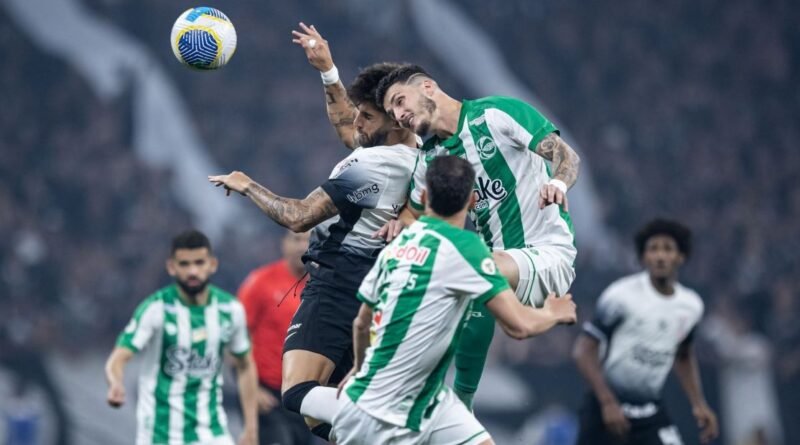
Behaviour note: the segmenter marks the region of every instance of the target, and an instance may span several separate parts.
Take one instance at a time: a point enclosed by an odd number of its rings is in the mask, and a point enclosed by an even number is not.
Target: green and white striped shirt
[[[345,392],[355,404],[367,414],[386,422],[420,432],[426,428],[426,421],[432,417],[443,388],[445,375],[453,355],[472,300],[482,304],[510,286],[498,272],[490,252],[477,234],[457,228],[439,219],[423,216],[383,250],[374,266],[363,281],[357,296],[381,314],[373,321],[376,337],[366,354],[364,363],[355,377],[348,382]]]
[[[410,206],[422,211],[421,193],[425,188],[425,176],[428,164],[438,155],[456,155],[469,161],[477,173],[474,190],[477,200],[475,208],[470,214],[471,219],[491,249],[511,249],[550,245],[559,245],[574,249],[574,232],[569,214],[557,205],[551,205],[539,210],[539,190],[551,177],[548,165],[542,157],[535,154],[536,146],[549,134],[557,131],[556,127],[529,104],[513,98],[492,96],[475,100],[463,100],[457,132],[445,141],[435,136],[426,141],[419,153],[409,195]]]
[[[139,383],[137,414],[137,445],[180,445],[210,442],[215,438],[228,436],[226,416],[222,407],[222,373],[223,349],[228,348],[233,354],[242,355],[251,350],[243,307],[231,294],[209,285],[209,300],[205,306],[192,306],[185,304],[179,296],[177,286],[170,285],[152,294],[139,305],[128,325],[118,338],[117,345],[144,354]]]

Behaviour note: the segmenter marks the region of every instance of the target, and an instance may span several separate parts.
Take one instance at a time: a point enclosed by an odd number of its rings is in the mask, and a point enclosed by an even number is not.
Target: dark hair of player
[[[644,252],[647,241],[652,237],[658,235],[665,235],[673,238],[677,245],[680,252],[688,259],[691,252],[691,232],[686,226],[674,221],[663,219],[655,219],[639,230],[634,239],[638,254],[641,259]]]
[[[383,104],[385,96],[390,87],[399,82],[407,82],[411,77],[419,75],[430,78],[430,75],[420,65],[405,64],[392,71],[381,79],[377,87],[375,94],[375,101],[379,108],[383,109]]]
[[[376,90],[381,80],[387,75],[403,65],[398,63],[386,62],[382,62],[373,64],[361,70],[349,87],[347,93],[350,100],[357,106],[363,103],[374,103]],[[380,111],[382,108],[379,104],[375,104]]]
[[[173,256],[178,249],[192,249],[207,248],[211,253],[211,245],[209,239],[202,233],[196,230],[192,229],[182,232],[173,238],[171,248],[171,253]]]
[[[445,217],[451,216],[462,210],[467,204],[473,192],[473,186],[475,178],[475,173],[469,162],[456,156],[442,156],[435,158],[430,164],[426,176],[428,205],[438,215]]]

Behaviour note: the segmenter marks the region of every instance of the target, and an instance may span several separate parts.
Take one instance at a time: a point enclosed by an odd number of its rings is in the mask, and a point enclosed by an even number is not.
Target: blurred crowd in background
[[[705,382],[724,423],[735,415],[736,391],[754,375],[774,396],[770,409],[783,415],[783,444],[800,444],[800,302],[800,256],[797,252],[800,235],[800,26],[800,10],[784,0],[680,0],[656,5],[630,0],[610,4],[599,1],[455,1],[493,39],[516,74],[527,83],[582,148],[583,168],[592,173],[605,224],[623,241],[653,216],[677,218],[693,229],[695,250],[682,275],[682,282],[698,290],[707,305],[699,349]],[[0,333],[0,365],[24,371],[23,351],[74,355],[108,349],[138,301],[168,281],[163,268],[170,236],[194,222],[166,185],[173,171],[146,166],[131,150],[131,98],[100,100],[82,77],[62,61],[37,49],[0,7],[1,90],[5,92],[0,114],[0,291],[4,319]],[[401,2],[391,7],[391,23],[380,33],[364,30],[377,24],[355,11],[361,1],[227,2],[222,8],[239,29],[239,48],[230,66],[216,73],[193,73],[173,60],[165,37],[181,8],[164,1],[86,0],[90,8],[145,44],[177,84],[202,138],[221,171],[243,170],[279,194],[301,198],[324,180],[337,160],[347,155],[327,121],[320,79],[291,41],[290,31],[300,19],[314,24],[330,42],[343,79],[351,78],[359,67],[380,60],[412,61],[426,66],[456,98],[467,94],[433,55],[421,49]],[[554,389],[536,387],[542,376],[571,375],[569,382],[552,377],[555,387],[575,392],[569,352],[578,328],[563,328],[533,341],[514,342],[497,335],[492,356],[532,386],[545,402]],[[281,229],[248,207],[248,213],[259,225],[248,240],[229,231],[214,243],[222,265],[215,282],[233,292],[251,268],[277,258]],[[595,298],[610,281],[637,268],[630,241],[628,260],[611,264],[597,253],[580,251],[581,233],[577,233],[579,256],[574,290],[582,319],[590,318]],[[765,423],[750,443],[779,443]],[[198,176],[197,188],[220,193]],[[143,10],[153,18],[140,19]]]

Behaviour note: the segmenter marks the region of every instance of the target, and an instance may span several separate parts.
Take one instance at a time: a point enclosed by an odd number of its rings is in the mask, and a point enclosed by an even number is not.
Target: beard
[[[356,132],[356,144],[360,146],[365,148],[372,147],[380,145],[385,145],[388,135],[388,130],[382,129],[378,129],[371,135],[364,133]]]
[[[191,285],[186,282],[176,278],[176,282],[181,289],[190,297],[194,298],[199,294],[204,291],[210,281],[207,279],[195,285]]]
[[[431,99],[427,97],[422,96],[418,102],[418,106],[426,112],[428,117],[432,116],[437,109],[436,103]],[[419,121],[415,127],[414,132],[419,136],[424,138],[428,136],[430,131],[431,123],[430,119],[419,118]]]

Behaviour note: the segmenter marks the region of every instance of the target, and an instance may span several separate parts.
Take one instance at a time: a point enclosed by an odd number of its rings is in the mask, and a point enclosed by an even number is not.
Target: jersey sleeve
[[[386,190],[388,175],[385,170],[386,158],[368,149],[359,149],[339,163],[329,178],[321,187],[331,198],[334,204],[341,213],[345,213],[365,209],[373,209],[377,207],[380,197]]]
[[[491,253],[483,242],[473,233],[465,232],[465,236],[454,244],[457,251],[456,255],[460,255],[464,263],[453,268],[455,275],[448,286],[457,293],[468,296],[479,303],[484,303],[503,291],[510,288],[508,281],[499,273]]]
[[[417,158],[412,178],[409,184],[408,203],[414,210],[419,211],[424,210],[424,205],[422,202],[422,193],[426,188],[425,178],[427,171],[427,157],[426,150],[420,149],[417,155]]]
[[[487,123],[494,134],[498,134],[508,138],[511,145],[521,150],[526,148],[535,151],[538,144],[549,134],[558,131],[554,124],[542,115],[536,108],[521,100],[509,98],[497,98],[494,108],[486,109]]]
[[[232,305],[231,319],[232,323],[232,334],[228,347],[231,353],[238,356],[243,355],[250,351],[251,345],[247,325],[244,306],[240,303],[237,302]]]
[[[361,283],[356,295],[359,300],[372,308],[376,307],[379,301],[378,280],[380,273],[382,261],[380,257],[375,263]]]
[[[141,303],[135,311],[133,316],[123,331],[118,337],[116,345],[120,347],[124,347],[134,352],[138,352],[146,346],[153,337],[155,333],[160,331],[163,325],[163,301],[154,299],[148,299]]]
[[[615,291],[615,287],[612,285],[603,292],[598,300],[594,318],[590,321],[585,322],[583,328],[584,332],[600,341],[606,341],[613,333],[620,324],[624,321],[625,313],[624,303],[619,295]]]

